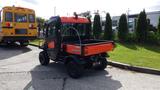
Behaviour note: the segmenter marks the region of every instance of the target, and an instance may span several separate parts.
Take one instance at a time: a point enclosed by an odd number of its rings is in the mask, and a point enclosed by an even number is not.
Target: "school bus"
[[[29,41],[29,40],[33,40],[33,39],[37,38],[37,24],[35,16],[35,11],[31,9],[22,7],[8,6],[5,7],[4,6],[0,12],[0,42],[9,43],[19,42],[21,46],[27,46]]]

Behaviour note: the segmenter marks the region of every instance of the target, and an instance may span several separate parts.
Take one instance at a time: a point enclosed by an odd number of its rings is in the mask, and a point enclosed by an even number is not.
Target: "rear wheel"
[[[99,60],[99,64],[94,67],[96,70],[103,70],[107,67],[108,63],[106,58],[102,57],[104,58],[100,58]]]
[[[49,59],[48,55],[46,51],[41,51],[39,54],[39,60],[41,65],[47,66],[48,65],[50,60]]]
[[[69,61],[66,66],[67,66],[67,71],[70,77],[75,78],[80,78],[82,75],[84,70],[83,65],[79,64],[77,64],[77,63],[73,61]]]

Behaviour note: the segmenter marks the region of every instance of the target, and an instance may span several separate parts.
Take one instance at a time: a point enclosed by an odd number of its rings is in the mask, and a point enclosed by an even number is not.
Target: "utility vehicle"
[[[52,60],[59,63],[63,63],[66,67],[68,74],[73,78],[78,78],[82,76],[85,69],[88,69],[93,68],[97,70],[103,70],[105,69],[107,65],[107,61],[106,56],[107,58],[107,53],[105,52],[112,51],[114,48],[114,43],[113,41],[99,40],[93,38],[88,34],[86,33],[88,26],[91,22],[86,18],[80,17],[63,17],[55,16],[51,18],[45,24],[45,31],[46,29],[45,36],[45,40],[43,44],[39,47],[44,51],[41,51],[39,54],[39,60],[42,66],[43,65],[48,65],[50,61],[51,60]]]

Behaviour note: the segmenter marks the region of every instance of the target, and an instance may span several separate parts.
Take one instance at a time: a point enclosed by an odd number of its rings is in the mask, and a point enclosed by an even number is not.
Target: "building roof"
[[[154,11],[150,12],[146,12],[147,15],[158,14],[160,15],[160,11]],[[134,18],[138,17],[139,13],[137,14],[138,13],[134,14],[129,14],[129,18]],[[112,19],[114,17],[115,18],[119,18],[121,16],[113,16]]]

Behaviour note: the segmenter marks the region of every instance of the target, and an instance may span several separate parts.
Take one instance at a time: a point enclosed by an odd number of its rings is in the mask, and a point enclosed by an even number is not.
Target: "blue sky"
[[[67,15],[72,15],[72,13],[76,11],[78,13],[88,11],[88,10],[94,12],[95,10],[99,10],[102,14],[103,17],[106,14],[101,12],[104,12],[102,11],[108,12],[113,16],[121,15],[122,13],[126,13],[129,7],[130,12],[129,12],[130,14],[134,13],[138,13],[144,9],[147,11],[145,12],[156,11],[160,10],[160,0],[0,0],[0,7],[8,6],[12,6],[12,5],[24,7],[31,8],[35,10],[37,15],[47,19],[48,18],[54,15],[54,7],[56,7],[56,15],[66,16]]]

